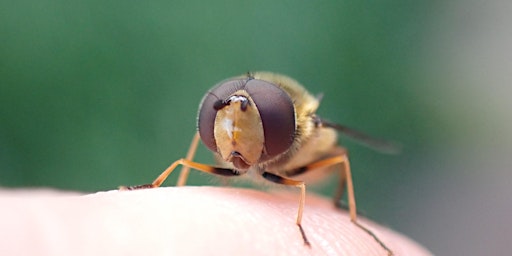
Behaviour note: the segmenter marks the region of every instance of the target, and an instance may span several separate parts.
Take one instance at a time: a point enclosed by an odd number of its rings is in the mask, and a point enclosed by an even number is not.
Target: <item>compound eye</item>
[[[264,131],[264,143],[266,158],[270,158],[278,155],[288,150],[293,143],[296,131],[295,112],[294,106],[292,100],[286,92],[277,86],[271,83],[262,80],[252,79],[245,84],[245,89],[254,102],[259,112],[261,118]]]
[[[247,79],[237,79],[233,80],[222,81],[211,89],[208,92],[203,98],[201,102],[198,114],[197,126],[202,142],[211,150],[215,152],[217,151],[217,144],[214,137],[214,128],[216,115],[218,110],[226,99],[245,85]]]

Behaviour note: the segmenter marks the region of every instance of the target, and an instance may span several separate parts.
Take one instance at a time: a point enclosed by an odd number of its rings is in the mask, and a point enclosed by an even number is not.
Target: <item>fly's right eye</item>
[[[226,104],[225,100],[226,100],[234,93],[243,88],[246,83],[247,79],[236,79],[221,82],[210,90],[208,92],[203,98],[200,105],[198,116],[197,125],[200,137],[205,146],[211,150],[217,153],[217,144],[214,135],[214,128],[217,111],[223,108]]]

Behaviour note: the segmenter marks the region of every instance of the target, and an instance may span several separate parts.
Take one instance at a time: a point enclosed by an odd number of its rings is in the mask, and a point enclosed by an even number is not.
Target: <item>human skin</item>
[[[295,221],[298,204],[298,195],[291,193],[278,193],[236,188],[204,187],[167,187],[132,191],[108,191],[85,195],[51,190],[0,190],[0,203],[3,207],[0,213],[0,255],[7,255],[386,255],[386,251],[370,236],[352,223],[346,211],[336,209],[330,200],[314,195],[307,195],[302,224],[311,245],[305,246]],[[359,222],[371,229],[397,255],[432,255],[429,251],[403,235],[360,217]]]

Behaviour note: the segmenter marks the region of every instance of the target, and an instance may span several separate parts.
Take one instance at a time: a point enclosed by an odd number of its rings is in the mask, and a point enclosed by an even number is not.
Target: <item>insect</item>
[[[308,174],[321,169],[341,168],[339,187],[334,199],[336,203],[340,202],[346,185],[349,212],[351,221],[375,239],[388,254],[392,256],[392,251],[371,231],[357,221],[356,205],[350,167],[346,149],[337,144],[337,130],[378,150],[392,151],[394,146],[389,143],[371,138],[364,134],[341,125],[331,123],[315,115],[320,103],[320,99],[311,95],[303,86],[293,79],[283,75],[267,72],[254,72],[222,81],[209,90],[203,98],[199,108],[197,126],[198,130],[195,135],[186,158],[175,161],[150,184],[120,188],[128,190],[159,187],[178,165],[184,166],[176,185],[185,185],[190,168],[208,173],[226,176],[239,176],[251,172],[261,175],[266,180],[274,183],[301,188],[296,222],[305,244],[310,245],[301,224],[306,192],[305,182],[297,179],[297,176]],[[192,160],[200,140],[214,153],[220,165],[215,166],[198,163]]]

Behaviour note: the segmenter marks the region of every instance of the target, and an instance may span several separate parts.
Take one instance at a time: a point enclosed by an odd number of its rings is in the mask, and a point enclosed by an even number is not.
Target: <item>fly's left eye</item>
[[[286,92],[274,84],[262,80],[254,79],[248,81],[244,88],[248,93],[254,102],[259,112],[264,130],[264,144],[266,157],[274,157],[288,150],[294,141],[296,129],[295,116],[295,109],[292,100]]]

